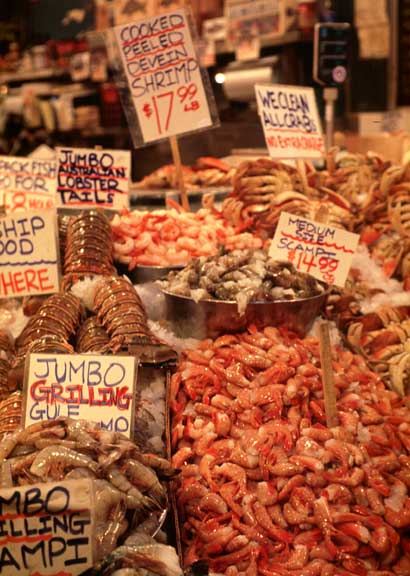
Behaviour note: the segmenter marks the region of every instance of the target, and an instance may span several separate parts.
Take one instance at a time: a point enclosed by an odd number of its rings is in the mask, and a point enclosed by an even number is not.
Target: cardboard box
[[[401,163],[403,159],[410,151],[410,132],[391,133],[387,132],[382,132],[378,134],[370,134],[364,135],[349,133],[335,133],[335,145],[346,147],[349,152],[365,154],[366,152],[371,151],[381,155],[386,160],[396,163]]]

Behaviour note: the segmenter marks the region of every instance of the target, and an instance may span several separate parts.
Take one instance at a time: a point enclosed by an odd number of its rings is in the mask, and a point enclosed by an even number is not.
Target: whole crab
[[[362,211],[368,200],[370,191],[377,188],[381,177],[388,165],[376,154],[369,152],[366,155],[356,154],[340,151],[339,148],[331,148],[326,157],[327,170],[320,175],[320,180],[322,185],[335,191],[350,203],[355,214],[356,218],[359,223],[363,215]]]
[[[371,368],[378,373],[388,386],[403,396],[410,391],[410,324],[409,311],[408,307],[394,308],[385,306],[372,313],[364,315],[358,320],[350,324],[347,334],[348,343],[353,349],[363,355]]]
[[[305,178],[297,169],[282,163],[267,159],[259,159],[251,162],[245,162],[240,165],[234,179],[234,190],[223,203],[222,212],[225,218],[234,225],[243,229],[250,228],[260,233],[271,235],[275,229],[282,211],[285,211],[314,220],[319,210],[325,209],[328,224],[342,227],[351,228],[350,204],[333,190],[325,189],[316,189],[310,185],[310,181],[315,177],[313,172]]]

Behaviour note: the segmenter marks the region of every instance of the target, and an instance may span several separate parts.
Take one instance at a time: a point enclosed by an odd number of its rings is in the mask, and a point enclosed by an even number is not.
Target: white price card
[[[167,137],[191,132],[212,126],[213,122],[208,104],[208,99],[203,82],[199,60],[196,54],[186,13],[181,9],[124,25],[115,28],[115,35],[128,84],[133,106],[137,116],[143,143],[150,143]]]
[[[269,251],[269,256],[279,261],[291,261],[298,271],[305,272],[328,284],[344,287],[359,240],[359,235],[325,224],[312,221],[302,217],[282,211]]]
[[[79,576],[93,566],[93,512],[94,507],[93,486],[91,479],[80,479],[56,482],[32,484],[25,486],[0,489],[0,574],[7,576]],[[35,468],[37,464],[35,459],[32,464]]]
[[[267,146],[271,157],[276,158],[311,159],[323,157],[325,149],[320,120],[313,88],[293,86],[273,85],[256,85],[255,88],[258,111],[262,125]]]
[[[22,157],[4,156],[0,156],[0,206],[3,206],[6,214],[35,210],[50,209],[56,205],[57,166],[55,161],[51,160],[44,160]]]
[[[122,433],[131,438],[133,429],[136,365],[134,357],[117,356],[53,354],[30,354],[26,362],[24,422],[26,426],[42,420],[52,420],[62,417],[81,419],[98,423],[105,429]]]
[[[130,151],[116,150],[101,150],[81,148],[67,148],[57,148],[58,178],[57,187],[58,207],[69,209],[80,209],[97,207],[107,209],[120,210],[129,207],[129,187],[131,160]]]
[[[40,211],[26,212],[0,218],[0,298],[22,297],[22,296],[54,293],[59,291],[59,276],[56,209]]]

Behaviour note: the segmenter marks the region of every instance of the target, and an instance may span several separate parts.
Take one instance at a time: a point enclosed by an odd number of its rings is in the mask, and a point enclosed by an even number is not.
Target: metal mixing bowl
[[[182,270],[185,266],[144,266],[138,265],[130,271],[127,266],[116,261],[116,267],[120,275],[124,274],[129,277],[133,284],[140,284],[154,282],[158,280],[166,278],[169,272]]]
[[[201,339],[208,337],[214,338],[221,334],[238,332],[253,324],[259,327],[284,325],[301,336],[306,335],[316,318],[325,307],[327,292],[306,299],[281,300],[266,302],[250,302],[242,316],[238,312],[236,301],[202,300],[196,302],[191,298],[174,294],[162,289],[165,299],[167,320],[171,323],[176,334],[183,338],[191,337]]]

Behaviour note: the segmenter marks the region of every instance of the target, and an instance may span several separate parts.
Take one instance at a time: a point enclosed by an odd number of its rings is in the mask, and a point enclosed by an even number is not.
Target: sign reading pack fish
[[[0,206],[3,207],[6,214],[35,210],[49,209],[56,205],[56,191],[57,171],[56,162],[53,160],[45,160],[21,157],[7,156],[0,156]]]
[[[256,85],[255,88],[258,110],[270,156],[274,158],[311,159],[323,157],[325,149],[320,120],[313,88],[292,86],[272,85]]]

